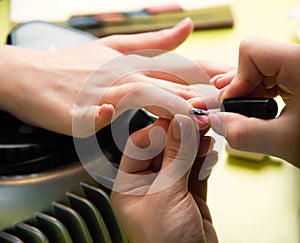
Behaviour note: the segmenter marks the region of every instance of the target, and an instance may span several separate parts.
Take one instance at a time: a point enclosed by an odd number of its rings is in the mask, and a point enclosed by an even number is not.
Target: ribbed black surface
[[[127,238],[122,230],[114,213],[111,207],[108,194],[99,187],[82,182],[80,186],[83,191],[83,195],[76,194],[72,192],[66,192],[66,201],[62,202],[55,201],[50,205],[48,209],[42,212],[36,212],[34,217],[15,224],[10,227],[0,230],[0,243],[6,243],[24,242],[27,243],[48,243],[70,243],[74,242],[83,243],[89,243],[114,242],[119,243],[128,242]]]

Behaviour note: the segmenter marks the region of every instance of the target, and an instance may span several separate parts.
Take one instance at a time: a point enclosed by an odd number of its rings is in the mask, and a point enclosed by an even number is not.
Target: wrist
[[[14,80],[15,74],[17,74],[13,64],[17,64],[17,57],[14,57],[14,53],[15,53],[10,46],[6,45],[0,45],[0,110],[6,110],[6,112],[8,108],[8,104],[11,102],[12,92],[12,88],[13,90],[15,80]],[[14,75],[10,75],[13,73]]]
[[[10,112],[16,101],[22,94],[24,91],[22,87],[22,78],[24,75],[26,70],[28,70],[27,63],[28,65],[28,60],[25,59],[29,58],[27,50],[19,47],[6,45],[0,45],[0,109],[5,111]]]

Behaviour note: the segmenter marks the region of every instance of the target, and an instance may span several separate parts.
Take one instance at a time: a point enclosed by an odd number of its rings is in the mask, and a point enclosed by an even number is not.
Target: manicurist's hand
[[[240,46],[238,67],[236,72],[230,72],[226,74],[216,76],[213,81],[216,87],[222,89],[221,99],[237,97],[272,97],[281,96],[286,104],[284,109],[277,118],[270,120],[262,120],[253,118],[249,118],[236,114],[220,114],[211,116],[212,126],[216,131],[225,136],[232,147],[241,150],[264,153],[282,158],[290,162],[300,168],[300,152],[299,148],[300,144],[300,105],[299,101],[300,93],[300,45],[279,42],[262,39],[258,39],[250,38],[243,41]]]

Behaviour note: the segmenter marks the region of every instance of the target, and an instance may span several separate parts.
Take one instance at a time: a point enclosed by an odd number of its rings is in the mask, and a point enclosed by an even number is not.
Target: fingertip
[[[217,112],[215,113],[211,113],[208,115],[211,127],[214,131],[223,136],[227,137],[228,133],[228,132],[232,133],[232,131],[228,131],[226,130],[232,129],[236,130],[238,128],[235,126],[242,126],[242,124],[246,124],[246,121],[248,121],[252,119],[257,119],[255,118],[249,118],[245,116],[238,113],[228,112]]]
[[[214,85],[215,85],[218,89],[220,85],[219,84],[219,80],[225,76],[225,73],[220,73],[222,74],[218,74],[214,76],[209,80],[209,84]]]
[[[95,117],[95,124],[96,130],[98,130],[104,127],[110,123],[111,123],[113,117],[115,113],[115,110],[113,105],[109,104],[103,104],[100,106],[99,107]]]
[[[98,116],[108,117],[112,117],[114,115],[115,109],[114,111],[114,106],[110,104],[102,104],[99,108],[98,112]]]
[[[234,78],[229,84],[223,85],[221,89],[220,89],[218,93],[219,97],[220,100],[222,101],[228,98],[238,97],[235,95],[236,91],[235,93],[236,87],[236,81]],[[238,87],[237,90],[239,89]]]
[[[197,122],[198,125],[200,130],[205,130],[209,125],[209,120],[207,116],[205,115],[197,115],[191,114],[191,110],[189,115],[193,118],[193,120]],[[200,97],[194,97],[187,101],[193,106],[193,107],[202,109],[206,110],[207,109],[205,101]]]
[[[221,92],[220,96],[221,100],[223,100],[229,98],[242,97],[247,96],[253,92],[253,90],[258,86],[255,86],[249,82],[240,78],[241,77],[235,76],[229,84],[223,88],[225,89]]]
[[[205,156],[211,152],[213,151],[214,146],[215,142],[216,142],[214,138],[209,136],[203,136],[200,141],[200,146],[197,155],[198,158],[201,158]]]
[[[189,17],[187,17],[183,19],[174,26],[174,28],[186,28],[190,30],[190,32],[192,31],[194,26],[193,27],[193,22],[191,18]]]
[[[194,115],[193,117],[194,119],[197,123],[200,130],[207,130],[205,129],[209,127],[209,120],[208,116],[204,115]]]
[[[167,49],[170,50],[174,49],[187,39],[187,38],[192,32],[194,28],[193,22],[192,21],[190,17],[186,17],[188,18],[185,18],[179,22],[172,28],[161,30],[164,32],[172,35],[172,36],[168,41],[166,44],[169,46]]]
[[[206,104],[203,98],[199,97],[194,97],[188,100],[188,102],[194,107],[198,108],[207,109]]]
[[[220,135],[225,136],[225,132],[224,115],[221,113],[214,113],[216,114],[210,113],[208,116],[210,123],[212,129]]]

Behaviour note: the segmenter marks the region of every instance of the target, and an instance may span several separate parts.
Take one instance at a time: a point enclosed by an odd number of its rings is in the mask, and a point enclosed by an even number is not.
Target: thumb
[[[278,151],[281,150],[279,142],[283,136],[283,129],[280,129],[281,123],[283,123],[279,121],[279,118],[270,120],[265,120],[254,118],[249,118],[239,114],[235,113],[223,113],[219,112],[221,113],[209,114],[212,129],[219,134],[225,137],[231,147],[235,149],[240,150],[252,152],[262,153],[270,155],[279,156]]]
[[[193,29],[193,24],[190,18],[185,18],[172,28],[156,31],[137,34],[125,35],[113,35],[102,39],[100,42],[105,45],[117,50],[122,53],[125,53],[143,49],[151,49],[170,50],[174,49],[182,43],[189,35]]]
[[[167,134],[167,137],[161,169],[150,189],[149,192],[155,192],[163,190],[170,187],[176,183],[176,188],[179,190],[185,189],[186,191],[189,172],[192,166],[197,154],[199,141],[199,133],[197,129],[196,125],[190,117],[182,115],[177,114],[172,121]]]

